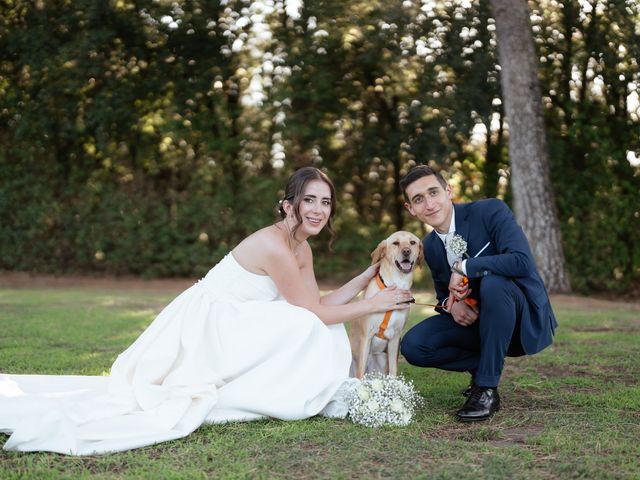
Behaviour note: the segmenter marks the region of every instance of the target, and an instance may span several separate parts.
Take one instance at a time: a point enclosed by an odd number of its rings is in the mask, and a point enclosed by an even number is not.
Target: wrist
[[[371,280],[376,276],[372,276],[368,275],[367,271],[363,271],[356,279],[357,279],[359,289],[362,290],[366,288]]]
[[[374,304],[371,298],[368,299],[363,300],[364,303],[365,301],[366,310],[365,314],[367,315],[371,314],[376,313],[375,305]]]
[[[452,273],[456,273],[463,276],[466,276],[464,272],[459,267],[460,262],[459,261],[455,261],[451,267],[451,271]]]

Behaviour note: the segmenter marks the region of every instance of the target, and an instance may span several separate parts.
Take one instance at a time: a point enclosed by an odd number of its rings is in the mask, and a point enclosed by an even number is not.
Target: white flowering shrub
[[[351,391],[348,400],[350,418],[354,423],[371,427],[379,427],[384,425],[407,426],[413,419],[416,409],[423,401],[412,383],[402,378],[378,373],[365,374],[360,385]]]

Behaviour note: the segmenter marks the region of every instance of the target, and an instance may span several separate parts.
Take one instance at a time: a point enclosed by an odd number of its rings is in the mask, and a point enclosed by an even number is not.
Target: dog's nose
[[[409,257],[411,253],[411,249],[407,247],[402,249],[402,253],[404,257]]]

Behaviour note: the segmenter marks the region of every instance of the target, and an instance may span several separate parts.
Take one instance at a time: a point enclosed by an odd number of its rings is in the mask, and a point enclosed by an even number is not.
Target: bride
[[[282,220],[248,236],[220,261],[204,278],[174,299],[127,350],[117,357],[108,376],[0,375],[0,431],[11,435],[3,448],[21,451],[49,451],[75,455],[83,455],[126,450],[186,436],[202,424],[259,419],[269,417],[292,421],[318,415],[345,416],[345,408],[336,408],[348,382],[351,352],[343,323],[369,313],[408,308],[411,292],[388,287],[371,299],[350,302],[378,271],[376,264],[328,295],[320,296],[313,269],[312,252],[306,238],[318,234],[326,226],[333,236],[331,221],[335,211],[335,191],[331,180],[317,168],[308,167],[297,170],[289,179],[279,209]]]

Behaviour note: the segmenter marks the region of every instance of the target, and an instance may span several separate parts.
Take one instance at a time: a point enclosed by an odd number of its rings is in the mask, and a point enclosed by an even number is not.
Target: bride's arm
[[[379,269],[379,262],[367,268],[366,270],[339,288],[321,297],[321,303],[327,305],[343,305],[349,302],[364,289],[366,288],[370,281],[377,273]]]
[[[312,256],[310,248],[306,243],[300,253],[303,257],[303,269],[299,268],[296,258],[286,244],[279,242],[273,242],[268,245],[263,252],[264,269],[272,278],[283,297],[291,304],[305,308],[313,312],[326,324],[343,323],[374,312],[382,312],[390,310],[405,309],[409,307],[408,302],[411,298],[410,292],[393,288],[383,290],[372,298],[339,305],[322,303],[312,269]],[[349,289],[353,291],[358,285],[353,284]]]
[[[324,305],[343,305],[348,303],[366,287],[371,279],[376,275],[379,269],[379,263],[374,264],[362,273],[351,280],[339,288],[321,297],[314,272],[313,263],[313,253],[307,242],[301,246],[305,249],[301,253],[303,264],[300,269],[305,282],[312,291],[317,291],[320,303]]]

